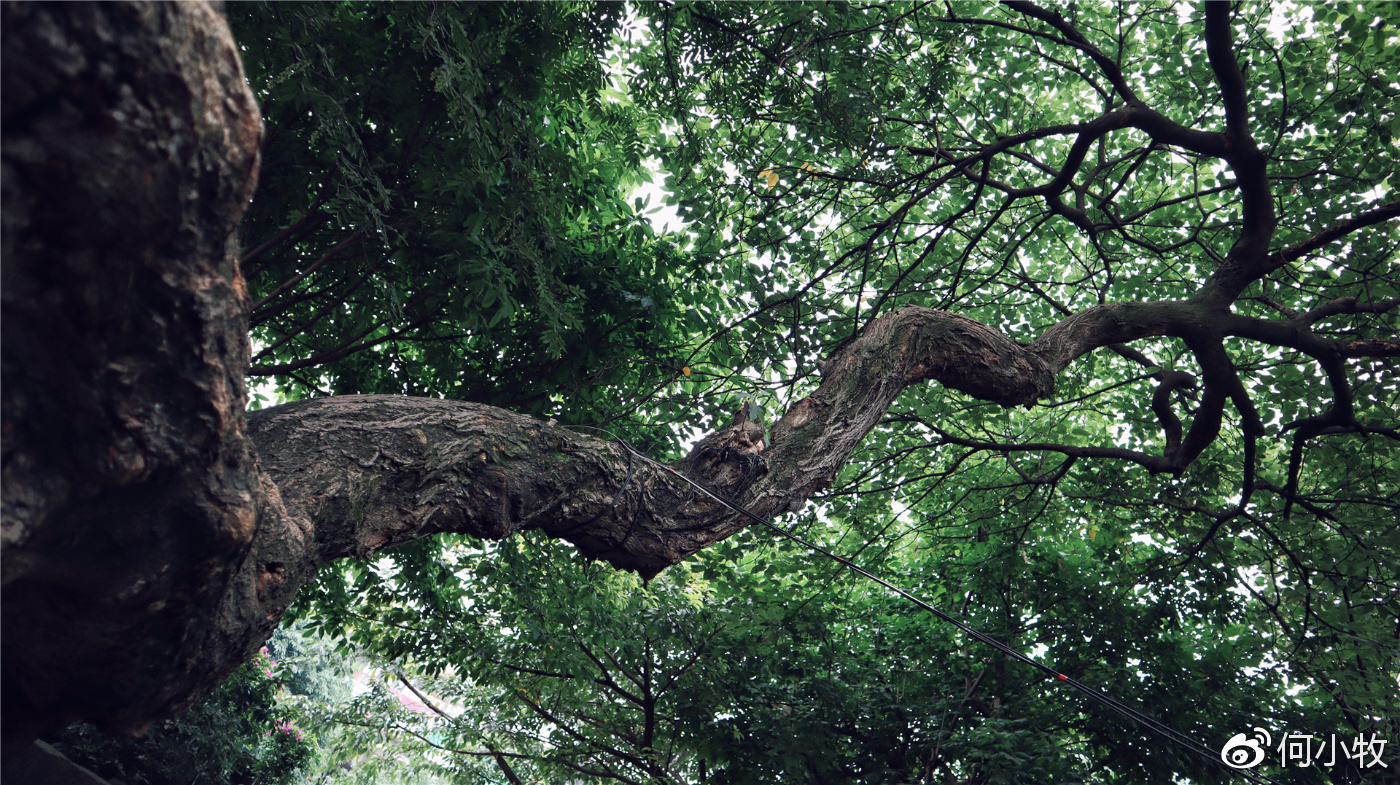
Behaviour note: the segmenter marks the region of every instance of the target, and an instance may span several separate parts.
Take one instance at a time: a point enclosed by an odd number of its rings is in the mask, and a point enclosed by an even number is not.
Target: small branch
[[[423,693],[411,682],[410,682],[402,671],[395,669],[395,677],[403,684],[427,707],[450,723],[455,724],[456,719],[441,709],[427,696]]]
[[[1070,445],[1042,442],[993,442],[960,437],[935,428],[942,440],[947,443],[979,450],[1002,453],[1025,452],[1056,452],[1075,459],[1084,458],[1103,458],[1127,461],[1142,466],[1152,473],[1176,472],[1177,468],[1167,457],[1153,455],[1124,448]]]
[[[287,280],[263,297],[253,303],[250,310],[254,312],[271,300],[294,286],[341,252],[361,241],[366,232],[364,228],[355,231],[298,274]]]
[[[255,248],[239,261],[240,269],[247,279],[255,277],[265,269],[265,265],[253,263],[263,254],[285,241],[293,239],[315,227],[315,222],[322,221],[332,214],[316,210],[310,212],[271,238]]]
[[[1311,237],[1288,248],[1270,254],[1267,261],[1268,271],[1277,269],[1311,252],[1343,238],[1359,230],[1400,216],[1400,201],[1393,201],[1326,228]]]
[[[287,363],[272,365],[252,366],[247,373],[251,376],[275,375],[331,362],[386,342],[400,338],[409,330],[426,320],[426,316],[386,335],[370,340],[362,340],[371,333],[383,326],[395,317],[390,313],[349,338],[334,348],[306,358]],[[425,289],[405,303],[402,310],[406,312],[428,298],[433,290]]]
[[[1270,273],[1311,252],[1342,239],[1359,230],[1400,216],[1400,201],[1391,202],[1329,227],[1309,238],[1285,249],[1273,252],[1253,262],[1223,265],[1202,287],[1197,297],[1203,301],[1232,301],[1250,283]]]
[[[363,274],[344,292],[333,295],[326,304],[305,321],[287,330],[283,336],[264,348],[252,357],[252,362],[256,363],[269,356],[273,355],[277,350],[294,338],[304,333],[332,311],[342,306],[350,294],[357,290],[374,271],[372,267]]]
[[[1400,297],[1380,302],[1368,303],[1359,302],[1357,298],[1349,296],[1335,299],[1319,305],[1301,316],[1293,319],[1295,325],[1310,327],[1319,320],[1335,315],[1344,314],[1373,313],[1384,313],[1400,305]]]
[[[311,228],[314,222],[330,217],[330,214],[319,209],[329,195],[339,176],[339,171],[334,171],[329,175],[303,216],[303,217],[244,255],[239,261],[240,267],[248,278],[255,277],[264,267],[260,265],[253,269],[249,268],[262,254],[279,244]]]

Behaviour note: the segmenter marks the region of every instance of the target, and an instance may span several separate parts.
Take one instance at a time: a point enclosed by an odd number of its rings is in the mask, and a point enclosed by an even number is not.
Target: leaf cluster
[[[260,187],[242,228],[243,268],[253,301],[254,377],[274,377],[282,398],[351,393],[437,395],[496,404],[571,422],[625,416],[616,390],[645,387],[676,374],[667,358],[674,354],[678,251],[655,234],[626,195],[640,179],[643,119],[632,107],[606,98],[599,53],[617,23],[620,7],[577,4],[428,4],[394,7],[378,3],[231,6],[231,21],[267,125]]]

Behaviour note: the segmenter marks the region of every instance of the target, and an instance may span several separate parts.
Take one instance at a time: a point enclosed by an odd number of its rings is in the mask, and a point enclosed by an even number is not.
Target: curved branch
[[[1126,103],[1132,104],[1141,103],[1135,91],[1129,86],[1118,63],[1095,46],[1059,13],[1042,8],[1027,0],[1012,0],[1005,3],[1006,6],[1022,14],[1039,20],[1046,23],[1061,33],[1071,45],[1088,55],[1098,66]]]
[[[1248,107],[1247,90],[1243,75],[1233,54],[1230,20],[1233,10],[1231,3],[1206,3],[1205,10],[1205,40],[1208,60],[1220,89],[1226,116],[1226,134],[1232,146],[1242,147],[1253,144],[1248,127]]]
[[[533,527],[575,543],[588,555],[649,576],[739,529],[744,524],[727,510],[692,493],[655,468],[634,463],[625,449],[505,411],[469,403],[380,396],[348,396],[304,401],[251,413],[248,424],[264,470],[275,483],[287,522],[271,540],[280,549],[272,556],[259,554],[256,579],[263,604],[271,614],[321,562],[358,555],[447,530],[495,539]],[[799,508],[811,494],[828,487],[836,472],[905,388],[927,380],[1003,405],[1030,405],[1053,392],[1053,377],[1075,357],[1095,347],[1158,333],[1176,332],[1194,320],[1195,309],[1184,303],[1103,305],[1061,321],[1030,346],[1022,346],[979,322],[943,311],[909,306],[876,319],[826,363],[821,387],[794,405],[772,429],[772,445],[765,450],[761,428],[745,422],[703,440],[677,467],[749,504],[761,516]]]
[[[1106,303],[1069,316],[1047,330],[1027,348],[1047,361],[1057,374],[1077,358],[1099,347],[1123,343],[1154,335],[1182,335],[1209,330],[1208,316],[1213,316],[1203,307],[1189,301],[1158,301],[1141,303]]]
[[[1266,274],[1326,245],[1341,239],[1363,228],[1400,217],[1400,201],[1393,201],[1328,227],[1315,235],[1290,247],[1268,255],[1266,268],[1259,275]]]
[[[1277,346],[1299,350],[1315,358],[1334,356],[1347,358],[1400,356],[1400,340],[1366,338],[1347,340],[1335,339],[1316,334],[1309,329],[1311,324],[1306,313],[1287,321],[1272,320],[1235,314],[1222,314],[1215,317],[1213,326],[1223,335],[1246,338]],[[1356,312],[1370,312],[1358,308]]]
[[[1369,313],[1384,313],[1400,305],[1400,296],[1381,302],[1360,302],[1355,296],[1347,296],[1328,301],[1311,309],[1306,313],[1298,317],[1294,321],[1297,325],[1310,327],[1318,321],[1335,315]]]
[[[1171,407],[1171,394],[1179,389],[1195,389],[1197,382],[1195,376],[1185,372],[1163,370],[1160,375],[1160,381],[1152,396],[1151,407],[1162,425],[1165,439],[1164,453],[1170,455],[1179,449],[1182,436],[1182,422]]]

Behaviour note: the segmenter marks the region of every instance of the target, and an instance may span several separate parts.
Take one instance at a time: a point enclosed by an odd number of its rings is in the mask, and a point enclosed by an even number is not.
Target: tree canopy
[[[1393,189],[1400,144],[1400,14],[1391,6],[908,4],[697,4],[229,5],[229,21],[266,123],[260,185],[239,231],[253,349],[250,376],[293,402],[250,414],[251,437],[292,523],[265,524],[259,536],[290,542],[262,606],[275,619],[310,573],[289,614],[381,666],[370,692],[304,714],[337,739],[320,762],[329,779],[372,781],[413,770],[450,782],[798,783],[1227,782],[1237,776],[1093,705],[828,560],[732,515],[605,438],[621,439],[1021,650],[1216,749],[1240,731],[1400,743],[1400,378],[1400,206]],[[1400,762],[1385,748],[1383,769],[1361,754],[1284,767],[1273,749],[1260,770],[1278,782],[1383,782]],[[684,226],[666,233],[647,221],[652,177]],[[344,398],[354,394],[410,395],[469,404]],[[299,519],[314,522],[314,543],[294,542]],[[448,438],[489,420],[467,448]]]
[[[639,112],[603,100],[601,56],[622,6],[490,5],[396,7],[372,5],[236,6],[229,10],[267,126],[262,186],[243,226],[243,269],[254,297],[250,321],[258,340],[250,375],[275,379],[290,397],[349,392],[443,395],[537,413],[596,412],[604,391],[639,387],[656,375],[634,358],[663,352],[684,341],[683,332],[655,314],[659,303],[670,299],[673,245],[656,238],[624,197],[639,181],[644,138]]]

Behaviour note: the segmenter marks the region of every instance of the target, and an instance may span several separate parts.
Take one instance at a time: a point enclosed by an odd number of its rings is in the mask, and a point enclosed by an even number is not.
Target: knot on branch
[[[683,460],[681,469],[693,479],[731,499],[741,495],[748,485],[768,472],[767,462],[761,454],[765,447],[763,426],[755,422],[744,421],[709,435],[696,444]]]

